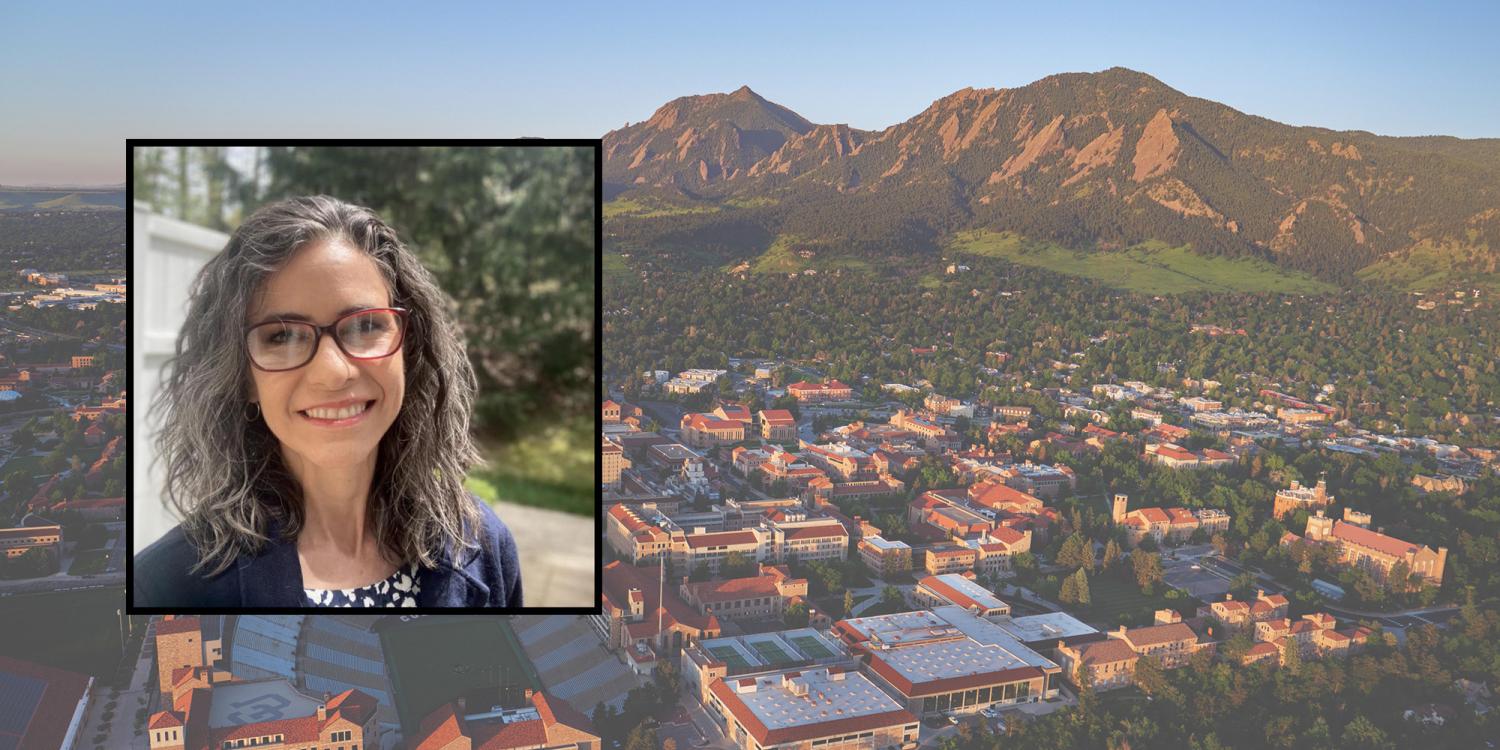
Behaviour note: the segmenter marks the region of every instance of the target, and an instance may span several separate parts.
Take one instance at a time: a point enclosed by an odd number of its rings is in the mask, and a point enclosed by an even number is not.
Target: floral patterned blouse
[[[356,588],[332,590],[304,588],[305,595],[312,605],[328,607],[417,607],[416,597],[420,591],[419,569],[414,562],[396,570],[390,577],[370,585]]]

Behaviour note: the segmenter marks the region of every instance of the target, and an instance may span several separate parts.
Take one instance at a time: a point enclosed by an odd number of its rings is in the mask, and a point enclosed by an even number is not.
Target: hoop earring
[[[258,402],[250,402],[255,408],[253,416],[247,412],[245,418],[247,422],[253,422],[261,417],[261,409]]]

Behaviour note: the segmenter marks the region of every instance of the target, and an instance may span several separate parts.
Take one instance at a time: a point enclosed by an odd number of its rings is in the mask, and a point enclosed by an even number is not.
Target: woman
[[[488,507],[463,489],[466,471],[479,460],[468,430],[475,380],[438,285],[391,228],[370,210],[320,195],[290,199],[260,208],[238,228],[223,251],[202,269],[192,287],[187,316],[158,403],[163,418],[157,446],[166,471],[167,499],[183,522],[136,557],[133,575],[136,607],[461,607],[522,605],[517,553],[510,532]]]

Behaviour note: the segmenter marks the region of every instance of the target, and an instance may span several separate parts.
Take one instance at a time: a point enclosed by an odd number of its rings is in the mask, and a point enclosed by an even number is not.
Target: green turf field
[[[798,659],[790,654],[778,644],[772,641],[755,641],[750,644],[761,657],[773,666],[798,661]]]
[[[714,646],[708,648],[711,654],[717,659],[726,663],[732,671],[749,666],[750,662],[741,655],[739,651],[730,646]]]
[[[816,660],[836,655],[815,638],[808,636],[795,636],[787,638],[792,644],[809,657]]]
[[[507,622],[501,617],[440,616],[428,616],[405,622],[388,621],[382,625],[380,635],[390,681],[403,731],[410,736],[432,710],[461,696],[483,697],[502,705],[517,702],[526,688],[541,690],[543,685]]]

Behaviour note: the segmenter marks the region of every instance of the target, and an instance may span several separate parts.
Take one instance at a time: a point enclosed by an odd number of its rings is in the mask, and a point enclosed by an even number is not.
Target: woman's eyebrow
[[[290,321],[313,322],[312,318],[305,314],[297,312],[274,312],[263,316],[255,325],[262,323],[280,321]],[[380,305],[362,304],[356,304],[344,308],[336,313],[335,318],[341,317],[357,311],[372,309],[379,309]]]

